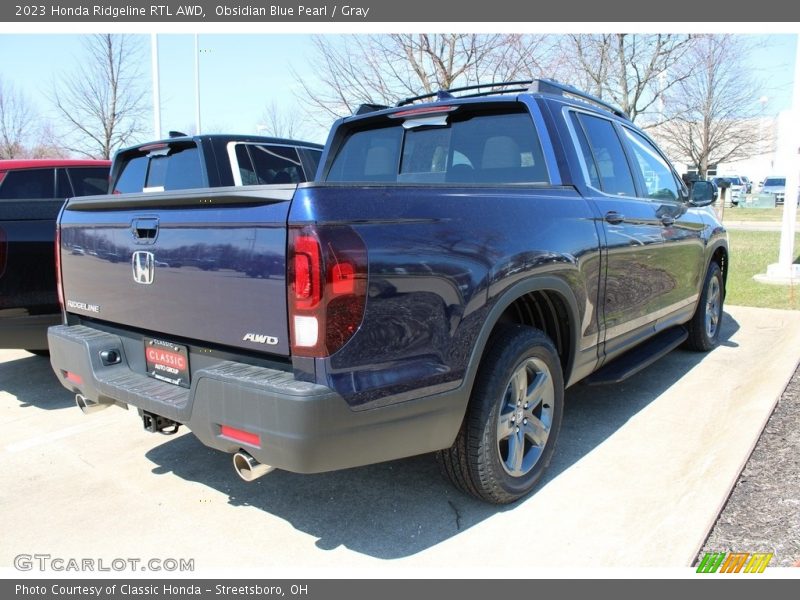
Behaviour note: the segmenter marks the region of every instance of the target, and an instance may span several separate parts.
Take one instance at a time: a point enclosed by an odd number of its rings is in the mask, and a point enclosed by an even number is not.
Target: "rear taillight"
[[[63,313],[65,308],[65,304],[61,278],[61,229],[60,224],[57,224],[55,234],[55,267],[56,287],[58,300],[61,312]]]
[[[336,352],[355,334],[362,321],[366,302],[367,278],[367,252],[363,241],[353,229],[345,226],[309,226],[289,229],[288,278],[288,305],[291,334],[292,353],[297,356],[318,357],[328,356]]]

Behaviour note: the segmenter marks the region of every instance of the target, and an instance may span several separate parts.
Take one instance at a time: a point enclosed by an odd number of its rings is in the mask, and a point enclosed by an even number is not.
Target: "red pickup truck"
[[[110,161],[95,160],[45,159],[27,159],[23,160],[0,160],[0,348],[24,348],[39,352],[47,349],[47,326],[60,323],[61,317],[56,292],[54,257],[55,221],[66,198],[107,193]]]

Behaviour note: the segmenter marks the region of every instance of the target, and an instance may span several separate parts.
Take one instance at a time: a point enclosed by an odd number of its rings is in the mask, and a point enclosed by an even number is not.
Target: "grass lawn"
[[[770,209],[744,208],[734,207],[729,207],[724,210],[723,221],[746,221],[769,222],[778,222],[782,221],[783,215],[783,207],[778,207]],[[797,211],[797,221],[800,221],[800,210]]]
[[[780,239],[780,232],[730,230],[729,234],[730,250],[730,266],[727,284],[726,304],[785,309],[800,309],[800,286],[781,286],[758,283],[753,279],[753,275],[766,272],[766,265],[777,262]],[[800,248],[800,234],[797,234],[795,240],[795,255]],[[760,213],[757,209],[750,209]]]

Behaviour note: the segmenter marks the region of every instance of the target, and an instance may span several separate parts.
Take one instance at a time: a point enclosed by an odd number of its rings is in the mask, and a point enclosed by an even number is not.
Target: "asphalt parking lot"
[[[800,316],[799,312],[729,307],[721,347],[706,355],[678,350],[621,385],[601,387],[576,386],[569,390],[559,445],[547,479],[534,495],[510,507],[491,507],[457,493],[439,475],[431,455],[310,477],[277,471],[246,485],[233,472],[230,456],[204,448],[190,433],[167,437],[143,433],[135,412],[112,408],[86,417],[74,406],[72,396],[56,383],[47,360],[21,351],[0,351],[0,420],[3,430],[0,506],[4,526],[0,549],[0,568],[11,568],[18,553],[44,553],[64,557],[193,558],[197,570],[250,568],[303,569],[305,574],[324,576],[345,569],[369,567],[371,574],[405,572],[445,574],[450,569],[478,569],[487,576],[499,575],[522,555],[532,567],[679,567],[689,565],[697,554],[800,358]]]

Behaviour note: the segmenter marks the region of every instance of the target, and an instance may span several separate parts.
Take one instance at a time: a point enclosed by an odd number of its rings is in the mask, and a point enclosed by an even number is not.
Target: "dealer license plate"
[[[186,346],[151,338],[144,338],[144,347],[147,372],[149,376],[168,383],[185,387],[190,387],[190,379],[188,350]]]

